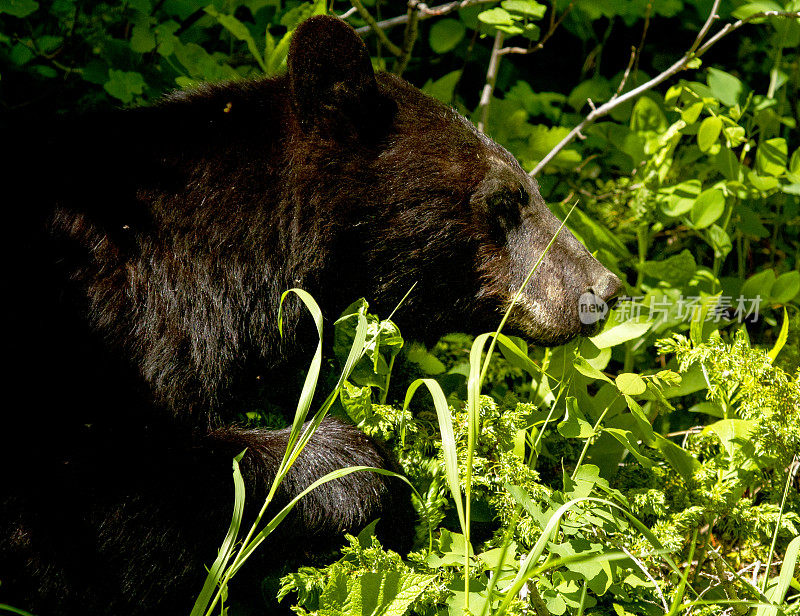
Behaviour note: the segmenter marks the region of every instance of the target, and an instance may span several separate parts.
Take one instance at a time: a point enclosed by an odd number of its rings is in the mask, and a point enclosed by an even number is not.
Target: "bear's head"
[[[429,341],[448,331],[493,331],[541,257],[540,265],[514,304],[507,329],[539,344],[554,345],[595,330],[596,312],[581,320],[580,305],[591,291],[599,307],[620,292],[621,281],[600,264],[550,212],[535,183],[506,150],[476,130],[465,118],[394,75],[374,72],[367,49],[351,27],[335,17],[314,17],[296,30],[289,52],[287,76],[206,86],[174,94],[153,107],[69,121],[58,139],[52,137],[55,180],[44,184],[33,176],[19,185],[38,189],[37,199],[56,212],[48,223],[55,274],[71,291],[57,296],[74,298],[78,319],[85,319],[115,356],[134,366],[155,396],[176,410],[217,408],[240,400],[241,387],[264,370],[303,354],[302,330],[295,315],[288,315],[281,340],[276,320],[281,294],[292,286],[308,290],[332,319],[354,299],[364,295],[378,314],[387,315],[415,284],[396,320],[407,337]]]
[[[315,17],[303,23],[294,34],[289,57],[289,78],[292,107],[303,137],[313,147],[318,170],[336,159],[347,171],[330,198],[355,226],[342,234],[348,239],[341,246],[343,278],[360,269],[358,293],[374,299],[386,314],[414,283],[418,285],[398,318],[406,332],[428,338],[449,330],[487,331],[494,328],[550,242],[555,239],[512,309],[509,328],[539,344],[554,345],[596,330],[599,322],[595,315],[581,315],[587,301],[596,303],[588,310],[603,310],[621,292],[621,281],[601,264],[560,223],[546,205],[535,182],[508,151],[477,130],[465,118],[392,74],[374,73],[366,47],[348,25],[333,17]]]

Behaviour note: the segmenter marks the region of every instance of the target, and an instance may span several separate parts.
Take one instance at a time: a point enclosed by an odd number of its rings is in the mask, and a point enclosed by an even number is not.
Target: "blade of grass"
[[[793,477],[795,473],[800,466],[798,462],[797,456],[795,456],[787,474],[787,478],[775,530],[772,539],[764,579],[761,590],[762,594],[765,594],[769,576],[769,570],[771,567],[772,558],[774,553],[778,535],[781,525],[784,508]]]
[[[479,403],[480,394],[485,377],[494,349],[502,330],[518,300],[559,235],[577,205],[576,201],[531,269],[509,304],[494,334],[482,334],[474,340],[470,353],[470,367],[467,385],[468,393],[468,439],[466,468],[464,485],[465,489],[465,516],[464,532],[465,540],[464,573],[465,592],[464,609],[469,612],[469,545],[470,547],[472,469],[474,458],[474,450],[478,427]],[[491,341],[481,369],[481,359],[486,341],[491,337]]]
[[[29,612],[23,610],[18,608],[13,607],[9,605],[0,603],[0,611],[5,611],[22,616],[35,616]]]
[[[690,572],[696,545],[699,528],[695,527],[686,566],[681,575],[679,583],[674,595],[669,611],[666,616],[674,616],[682,607],[682,603],[685,592],[688,576]]]
[[[623,552],[609,552],[604,554],[593,554],[588,556],[584,554],[578,554],[552,559],[528,571],[504,590],[505,596],[503,601],[497,611],[492,614],[492,616],[503,616],[513,600],[518,594],[526,582],[533,577],[537,576],[546,571],[571,564],[589,562],[594,563],[609,562],[617,560],[622,560],[628,558]]]
[[[500,576],[514,532],[518,523],[522,507],[518,505],[515,508],[514,514],[510,523],[504,534],[501,552],[496,566],[491,577],[486,593],[487,600],[484,604],[479,616],[485,616],[491,602],[491,598],[498,580]]]
[[[783,602],[793,577],[798,559],[798,554],[800,551],[800,537],[795,537],[789,544],[786,550],[777,583],[774,587],[765,590],[765,593],[772,604],[768,607],[759,607],[757,611],[757,616],[777,616],[778,612],[778,606]],[[768,568],[764,578],[768,578]]]
[[[466,533],[466,527],[462,497],[459,479],[459,471],[452,416],[444,394],[438,382],[433,379],[417,379],[408,388],[404,402],[403,411],[405,413],[415,393],[420,386],[425,385],[432,396],[437,415],[442,441],[442,448],[445,464],[446,480],[455,503],[460,525],[463,533]]]
[[[279,331],[283,336],[282,306],[289,293],[295,293],[306,306],[314,320],[318,335],[318,344],[307,375],[297,408],[284,455],[268,494],[256,518],[236,555],[221,575],[217,586],[217,590],[205,614],[209,616],[221,598],[231,578],[245,561],[244,551],[251,542],[265,513],[287,473],[317,429],[329,410],[358,359],[363,355],[367,328],[366,318],[360,314],[355,337],[343,370],[334,389],[304,430],[302,429],[316,389],[322,360],[322,313],[312,296],[301,289],[291,289],[282,295],[279,311]]]
[[[297,495],[275,515],[250,543],[243,550],[243,556],[239,563],[234,565],[234,574],[252,553],[275,529],[292,510],[300,500],[312,491],[325,483],[344,477],[355,472],[362,472],[367,471],[400,479],[412,489],[417,497],[422,498],[406,477],[389,470],[375,467],[363,466],[353,466],[332,471],[314,482]]]
[[[576,505],[582,502],[596,502],[617,509],[627,517],[631,523],[652,545],[670,567],[679,574],[682,574],[676,563],[668,556],[667,551],[651,531],[632,514],[613,502],[603,499],[588,496],[570,500],[555,511],[549,520],[536,543],[521,564],[519,572],[512,586],[518,587],[515,592],[519,591],[525,579],[529,579],[528,570],[534,562],[538,561],[551,537],[563,516]],[[509,606],[513,596],[507,595],[502,604],[499,612],[495,616],[504,612]],[[512,496],[516,496],[512,490]]]
[[[218,556],[209,570],[200,593],[197,598],[190,616],[201,616],[212,598],[212,594],[219,584],[223,573],[232,554],[236,539],[240,529],[244,507],[245,497],[244,483],[240,468],[240,462],[246,450],[233,458],[234,502],[232,517],[229,528],[219,550]]]

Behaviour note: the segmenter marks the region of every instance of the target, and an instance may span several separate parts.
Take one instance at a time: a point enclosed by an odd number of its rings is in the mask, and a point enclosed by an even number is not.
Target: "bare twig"
[[[391,42],[386,34],[369,12],[363,5],[360,0],[351,0],[351,3],[358,12],[361,18],[368,24],[368,28],[372,30],[376,35],[381,43],[385,46],[390,53],[399,59],[403,52],[401,48]]]
[[[491,97],[494,90],[499,66],[500,58],[499,52],[502,48],[504,39],[504,33],[498,30],[495,37],[485,83],[481,96],[479,105],[480,115],[479,113],[480,120],[477,128],[481,132],[485,132],[488,119],[488,114]]]
[[[639,61],[644,45],[649,28],[651,15],[653,6],[653,0],[650,0],[647,5],[645,14],[645,18],[642,33],[639,44],[636,49],[633,67],[634,77],[634,82],[638,81],[638,73]]]
[[[606,115],[615,108],[625,102],[634,98],[658,85],[686,68],[687,64],[692,60],[700,57],[721,39],[753,20],[768,17],[775,17],[800,19],[800,11],[791,12],[781,11],[764,11],[752,14],[746,18],[726,24],[722,29],[704,43],[702,41],[716,16],[715,10],[720,0],[715,0],[712,12],[692,46],[690,50],[663,72],[641,85],[605,103],[591,112],[575,127],[535,166],[529,175],[536,176],[548,164],[589,125],[599,118]]]
[[[720,0],[715,0],[710,11],[709,16],[699,32],[688,53],[694,52],[700,45],[707,34],[712,24],[718,17],[717,13],[720,2]]]
[[[623,91],[629,77],[632,68],[638,57],[641,48],[631,47],[631,55],[627,66],[624,72],[623,76],[617,89],[611,100],[619,96]]]
[[[429,7],[423,3],[418,3],[418,20],[423,20],[444,15],[470,6],[495,2],[497,0],[457,0],[433,7]],[[374,26],[370,25],[355,29],[357,33],[362,36],[373,32],[377,29],[384,31],[399,25],[406,24],[411,16],[407,14],[376,22]]]
[[[403,73],[410,59],[414,44],[416,40],[418,31],[419,7],[421,3],[417,0],[408,0],[408,8],[407,15],[408,19],[404,33],[404,40],[402,50],[402,54],[396,62],[393,72],[399,76]]]
[[[572,0],[562,14],[555,20],[555,10],[552,11],[550,17],[550,23],[547,31],[540,41],[535,45],[527,48],[521,47],[507,47],[500,50],[498,55],[519,54],[527,55],[539,51],[551,37],[563,21],[566,16],[570,13],[574,6],[574,0]]]

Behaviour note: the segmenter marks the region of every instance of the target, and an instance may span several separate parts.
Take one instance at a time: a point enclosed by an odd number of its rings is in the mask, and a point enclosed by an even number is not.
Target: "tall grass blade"
[[[272,518],[267,524],[242,551],[242,556],[232,569],[234,574],[241,565],[252,553],[275,529],[292,510],[301,499],[316,488],[326,483],[346,476],[355,472],[362,472],[367,471],[400,479],[410,486],[418,498],[422,498],[406,477],[385,469],[366,466],[353,466],[332,471],[314,482],[297,495]]]
[[[783,603],[785,597],[794,575],[800,549],[800,536],[794,538],[787,547],[786,551],[777,582],[773,587],[766,589],[765,593],[772,605],[768,607],[761,606],[757,609],[756,616],[777,616],[778,612],[778,606]],[[769,577],[769,569],[766,570],[765,577]]]
[[[215,590],[219,585],[228,562],[233,552],[234,547],[241,525],[245,499],[245,490],[244,483],[240,468],[240,462],[245,453],[246,449],[233,459],[234,503],[232,516],[229,528],[219,550],[218,555],[208,572],[204,584],[191,612],[190,616],[201,616],[205,611]]]
[[[4,611],[9,612],[15,614],[19,616],[35,616],[29,612],[23,610],[18,608],[13,607],[9,605],[0,603],[0,611]]]
[[[521,564],[519,571],[512,586],[518,593],[525,580],[531,577],[528,573],[532,565],[540,559],[544,552],[546,546],[560,523],[562,517],[580,502],[594,502],[611,507],[623,513],[631,523],[651,544],[673,570],[679,574],[682,574],[676,563],[668,556],[667,551],[651,531],[632,514],[613,502],[595,497],[582,497],[571,500],[564,504],[555,511],[549,520],[536,543]],[[514,595],[507,595],[503,602],[499,613],[503,613],[509,606]],[[516,496],[516,491],[511,491],[512,496]],[[519,502],[524,507],[526,503]]]
[[[289,294],[297,295],[309,311],[314,321],[318,335],[318,343],[307,374],[299,399],[289,439],[290,445],[284,455],[283,463],[285,463],[299,435],[302,424],[304,423],[314,396],[322,362],[322,340],[323,326],[321,309],[309,293],[299,288],[292,288],[282,294],[279,306],[278,319],[279,334],[283,337],[283,305]]]
[[[425,385],[432,396],[437,415],[441,436],[447,483],[455,503],[460,525],[464,534],[466,529],[463,500],[460,486],[457,453],[453,428],[453,420],[446,399],[439,383],[433,379],[417,379],[408,387],[403,408],[404,414],[407,409],[414,394],[420,386]]]
[[[673,616],[679,612],[683,606],[683,601],[689,573],[690,572],[694,554],[696,547],[697,537],[699,529],[695,528],[692,539],[686,566],[680,577],[680,581],[673,597],[671,606],[667,616]]]

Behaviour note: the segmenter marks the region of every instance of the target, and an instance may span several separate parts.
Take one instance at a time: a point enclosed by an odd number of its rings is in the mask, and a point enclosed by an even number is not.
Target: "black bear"
[[[0,601],[34,611],[38,616],[80,614],[187,614],[227,527],[232,501],[231,458],[247,447],[242,465],[250,514],[264,501],[288,434],[231,426],[232,413],[251,392],[257,375],[289,361],[305,347],[296,326],[303,312],[295,305],[281,340],[275,321],[281,292],[292,287],[306,288],[332,316],[363,294],[384,314],[417,282],[398,320],[409,336],[427,340],[449,330],[490,330],[559,226],[528,176],[509,153],[473,128],[467,120],[395,76],[374,73],[367,50],[351,28],[334,17],[317,17],[299,26],[291,45],[288,75],[270,79],[205,86],[172,95],[156,107],[51,121],[21,116],[3,118],[7,306],[5,355],[10,361],[0,452]],[[261,550],[265,566],[381,517],[387,543],[401,544],[410,527],[408,501],[393,479],[361,472],[322,487],[308,496]],[[578,316],[579,297],[588,290],[607,301],[619,291],[620,282],[564,230],[513,310],[510,327],[537,343],[558,344],[587,331]],[[380,448],[352,427],[329,419],[303,453],[281,489],[281,503],[330,470],[355,464],[392,467]]]

